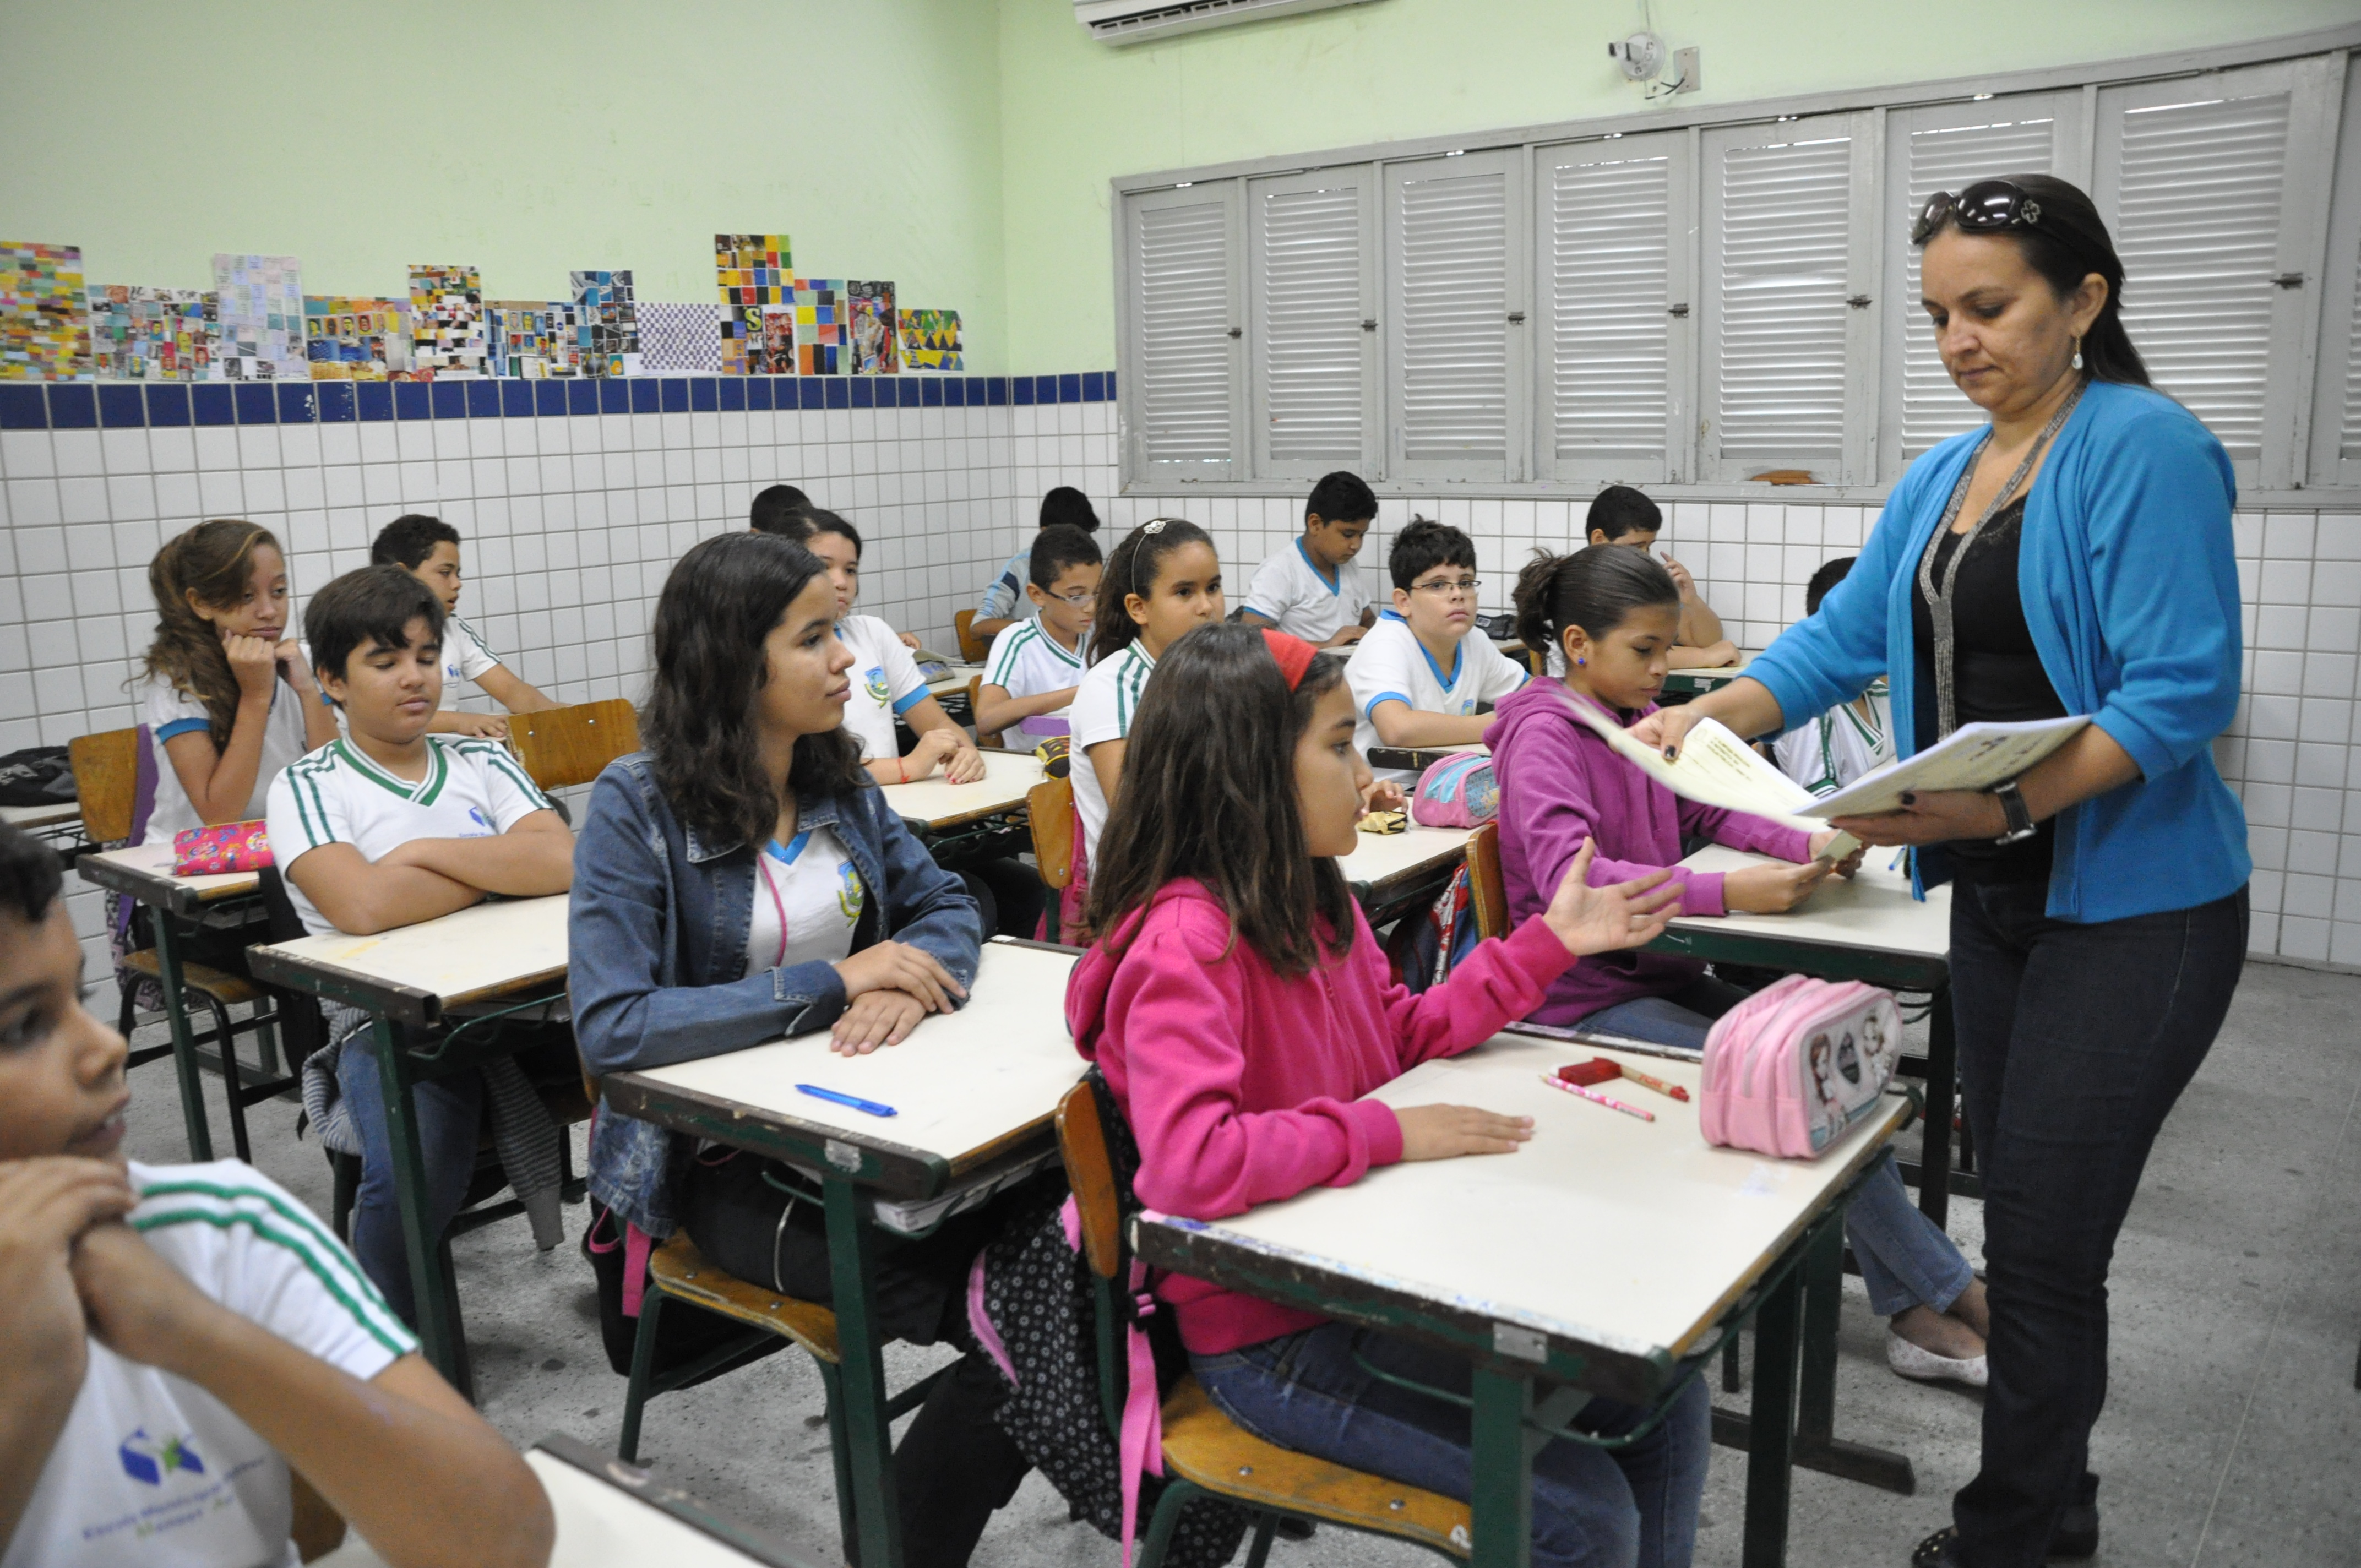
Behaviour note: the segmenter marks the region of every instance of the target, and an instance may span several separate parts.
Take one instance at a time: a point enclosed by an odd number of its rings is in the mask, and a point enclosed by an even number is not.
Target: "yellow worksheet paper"
[[[2003,723],[1977,722],[1965,725],[1928,750],[1862,775],[1853,783],[1811,803],[1808,812],[1818,817],[1880,815],[1901,810],[1903,792],[1982,791],[2018,777],[2066,742],[2090,721],[2085,715],[2054,719]]]
[[[1660,750],[1639,740],[1605,713],[1587,704],[1569,701],[1568,710],[1603,737],[1618,753],[1679,796],[1704,805],[1752,814],[1807,833],[1827,831],[1819,802],[1731,731],[1712,718],[1700,719],[1684,740],[1677,760],[1667,760]],[[1858,846],[1850,835],[1840,833],[1822,852],[1822,858],[1841,861]]]

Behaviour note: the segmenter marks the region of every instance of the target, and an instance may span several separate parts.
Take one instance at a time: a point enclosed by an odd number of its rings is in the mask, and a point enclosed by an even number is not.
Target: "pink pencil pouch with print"
[[[266,821],[258,819],[181,830],[173,837],[173,874],[181,876],[206,875],[258,871],[274,864]]]
[[[1713,1025],[1704,1049],[1699,1128],[1708,1143],[1783,1157],[1814,1157],[1873,1109],[1896,1067],[1901,1036],[1900,1017],[1891,992],[1861,982],[1835,982],[1793,974],[1741,1003]]]

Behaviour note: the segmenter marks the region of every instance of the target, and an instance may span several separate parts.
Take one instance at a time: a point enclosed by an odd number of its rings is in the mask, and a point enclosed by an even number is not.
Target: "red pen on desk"
[[[1652,1124],[1655,1119],[1653,1113],[1612,1098],[1589,1088],[1543,1073],[1541,1080],[1552,1087]]]
[[[1637,1082],[1674,1100],[1686,1103],[1691,1096],[1685,1087],[1668,1083],[1639,1070],[1627,1064],[1620,1064],[1620,1076]]]

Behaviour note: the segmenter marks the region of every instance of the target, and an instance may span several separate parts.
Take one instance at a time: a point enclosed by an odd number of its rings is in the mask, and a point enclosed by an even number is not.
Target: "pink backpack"
[[[1424,768],[1411,798],[1411,818],[1419,825],[1438,828],[1472,828],[1498,817],[1499,788],[1489,755],[1482,752],[1458,752],[1443,758]]]
[[[1862,982],[1836,982],[1793,974],[1747,999],[1714,1024],[1704,1047],[1700,1127],[1708,1143],[1785,1157],[1814,1157],[1875,1106],[1896,1066],[1901,1035],[1900,1016],[1891,992]]]

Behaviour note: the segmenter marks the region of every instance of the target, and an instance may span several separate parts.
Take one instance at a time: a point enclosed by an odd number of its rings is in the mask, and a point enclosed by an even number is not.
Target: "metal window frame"
[[[1265,211],[1262,195],[1354,188],[1360,204],[1360,297],[1365,321],[1382,317],[1378,259],[1383,178],[1378,164],[1335,165],[1293,174],[1259,176],[1243,181],[1246,223],[1247,334],[1245,344],[1251,463],[1257,477],[1291,480],[1316,479],[1339,466],[1335,463],[1271,457],[1268,367],[1260,347],[1268,341],[1268,271],[1262,263],[1265,253]],[[1367,479],[1382,478],[1389,411],[1383,341],[1374,326],[1363,334],[1361,453],[1352,466]]]
[[[1225,249],[1228,267],[1230,458],[1224,464],[1193,464],[1187,472],[1171,464],[1150,488],[1248,480],[1253,472],[1246,445],[1244,325],[1246,308],[1242,181],[1207,181],[1201,195],[1195,182],[1132,193],[1118,203],[1115,242],[1119,287],[1137,275],[1137,214],[1156,208],[1203,204],[1209,197],[1225,207]],[[1141,358],[1140,319],[1135,302],[1126,291],[1121,326],[1118,389],[1119,450],[1126,477],[1150,476],[1142,405],[1147,388],[1137,369]]]
[[[1389,159],[1380,170],[1380,329],[1386,418],[1382,434],[1386,477],[1425,487],[1526,482],[1532,444],[1531,379],[1532,343],[1529,242],[1531,225],[1530,162],[1514,148],[1443,153],[1433,158]],[[1397,329],[1406,314],[1402,303],[1400,188],[1426,174],[1447,179],[1454,170],[1487,170],[1499,172],[1503,185],[1505,325],[1503,455],[1500,460],[1412,460],[1404,454],[1400,416],[1403,343]]]

